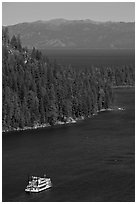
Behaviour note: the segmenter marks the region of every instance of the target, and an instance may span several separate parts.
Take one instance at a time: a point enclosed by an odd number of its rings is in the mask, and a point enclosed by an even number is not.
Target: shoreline
[[[85,120],[87,118],[83,116],[80,117],[75,119],[74,119],[71,117],[67,118],[67,120],[63,122],[64,121],[56,121],[54,125],[50,125],[49,123],[41,124],[38,123],[36,124],[32,127],[27,127],[27,126],[23,128],[12,128],[8,130],[2,130],[2,133],[7,133],[15,131],[17,132],[18,131],[32,130],[37,129],[51,127],[59,125],[63,125],[77,123],[79,121]],[[126,109],[119,107],[114,107],[112,108],[104,109],[104,108],[99,110],[95,113],[94,113],[90,116],[86,117],[88,118],[92,118],[93,116],[97,116],[98,114],[99,113],[109,111],[122,111]]]
[[[67,119],[67,121],[62,122],[64,121],[56,121],[54,125],[50,125],[49,123],[40,124],[38,123],[33,126],[34,127],[29,127],[27,126],[23,128],[18,128],[20,127],[16,128],[12,128],[8,130],[2,130],[2,133],[6,133],[16,131],[20,131],[31,130],[43,128],[51,127],[59,125],[62,125],[76,123],[78,121],[86,119],[85,118],[81,116],[82,117],[74,119],[70,117]]]

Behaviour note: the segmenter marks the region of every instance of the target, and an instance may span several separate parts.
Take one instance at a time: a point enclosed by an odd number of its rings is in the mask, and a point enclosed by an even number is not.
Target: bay
[[[115,98],[114,102],[115,106],[124,108],[124,111],[119,110],[102,112],[92,118],[73,124],[52,127],[34,130],[29,130],[17,132],[3,133],[2,140],[2,201],[35,202],[40,202],[69,202],[73,201],[82,202],[115,202],[126,201],[130,202],[135,200],[135,117],[135,109],[134,105],[135,95],[134,88],[120,88],[118,89],[114,89]],[[26,194],[24,190],[27,184],[27,179],[28,175],[34,175],[41,176],[46,173],[51,179],[53,184],[53,188],[36,194]]]
[[[66,65],[66,66],[70,65],[76,68],[90,68],[93,66],[97,66],[101,67],[104,66],[109,66],[113,67],[117,66],[130,65],[134,66],[135,64],[135,50],[133,49],[46,49],[41,50],[41,51],[44,55],[48,57],[49,60],[53,63],[56,61],[57,64]]]

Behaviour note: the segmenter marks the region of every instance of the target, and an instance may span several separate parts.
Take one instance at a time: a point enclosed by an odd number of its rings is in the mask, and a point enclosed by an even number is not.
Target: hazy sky
[[[23,22],[31,22],[39,20],[47,20],[55,18],[76,19],[90,19],[98,21],[125,21],[127,22],[131,21],[135,21],[135,3],[133,2],[99,2],[3,2],[2,5],[2,24],[5,25],[9,25],[18,23]]]

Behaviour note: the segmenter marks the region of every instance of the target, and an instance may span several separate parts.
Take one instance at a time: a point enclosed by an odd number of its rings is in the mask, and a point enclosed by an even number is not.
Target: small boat
[[[25,189],[25,192],[33,192],[37,193],[35,192],[40,192],[44,190],[48,189],[52,187],[51,179],[50,178],[46,178],[46,175],[44,175],[43,179],[42,177],[32,176],[31,177],[29,180],[29,183]]]

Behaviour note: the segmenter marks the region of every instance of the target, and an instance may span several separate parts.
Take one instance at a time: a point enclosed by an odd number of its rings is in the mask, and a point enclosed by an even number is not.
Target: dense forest
[[[71,118],[74,119],[89,117],[102,109],[106,109],[112,106],[113,100],[113,91],[112,86],[134,85],[134,66],[129,66],[125,65],[118,67],[104,67],[106,66],[98,67],[74,69],[76,68],[69,66],[64,67],[56,63],[52,63],[38,50],[34,48],[28,51],[27,47],[22,47],[19,34],[18,36],[13,36],[10,40],[7,28],[3,28],[2,35],[2,126],[4,131],[28,127],[32,127],[45,124],[54,125],[59,121],[66,122]]]

